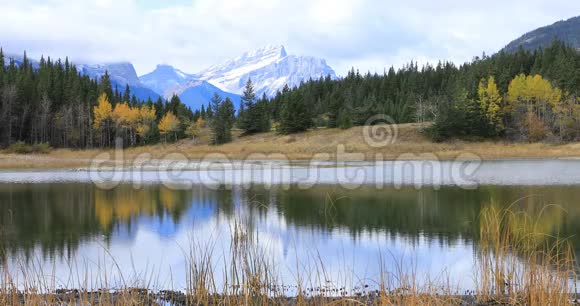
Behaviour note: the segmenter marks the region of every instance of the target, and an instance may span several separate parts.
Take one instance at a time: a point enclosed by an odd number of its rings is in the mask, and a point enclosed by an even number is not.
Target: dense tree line
[[[491,57],[484,55],[460,66],[447,62],[441,62],[434,66],[428,64],[420,68],[416,63],[411,63],[398,70],[391,68],[382,74],[361,74],[353,69],[342,79],[334,80],[329,77],[308,81],[293,89],[286,88],[266,103],[269,113],[279,132],[286,133],[300,132],[314,126],[337,127],[345,128],[369,123],[368,119],[377,114],[386,114],[398,123],[421,122],[435,122],[429,132],[437,141],[452,137],[506,137],[511,139],[537,141],[552,135],[565,140],[579,139],[580,135],[580,108],[577,97],[580,92],[580,54],[577,50],[555,40],[549,47],[532,52],[521,49],[514,53],[499,53]]]
[[[21,63],[9,58],[7,65],[0,65],[0,147],[7,147],[17,142],[31,144],[44,143],[56,147],[86,148],[112,146],[116,137],[122,138],[125,145],[132,145],[155,142],[164,139],[177,139],[186,136],[186,128],[196,120],[194,113],[189,109],[175,96],[169,101],[140,101],[132,94],[128,85],[123,91],[112,85],[109,75],[105,74],[99,81],[79,73],[74,65],[70,64],[67,58],[64,62],[42,57],[38,64],[33,64],[24,53]],[[0,48],[0,64],[5,62],[4,54]]]
[[[251,80],[247,80],[237,115],[232,101],[215,95],[209,105],[193,112],[175,96],[168,100],[140,101],[132,95],[128,86],[122,91],[112,85],[107,73],[98,81],[82,75],[69,62],[42,58],[36,68],[25,55],[19,64],[10,58],[8,65],[0,65],[0,147],[6,147],[20,140],[28,144],[47,143],[55,147],[89,148],[113,146],[116,138],[121,138],[126,146],[173,141],[187,137],[195,139],[206,125],[212,130],[212,144],[223,144],[232,140],[231,131],[235,125],[246,135],[274,130],[283,134],[298,133],[314,127],[344,128],[375,123],[368,121],[378,114],[389,115],[396,123],[433,122],[427,132],[436,140],[458,137],[471,138],[502,137],[514,140],[538,141],[550,138],[567,141],[580,139],[580,54],[577,50],[555,40],[549,47],[532,52],[521,49],[513,53],[501,52],[491,57],[484,55],[460,66],[446,62],[421,67],[413,62],[397,70],[392,67],[381,74],[363,74],[353,69],[343,78],[333,79],[328,76],[304,82],[294,88],[285,87],[273,97],[258,97]],[[5,61],[0,49],[0,63]]]

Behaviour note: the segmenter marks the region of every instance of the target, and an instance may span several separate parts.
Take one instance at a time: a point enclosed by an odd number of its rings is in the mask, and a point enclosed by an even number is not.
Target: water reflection
[[[353,269],[358,276],[376,273],[379,253],[395,258],[408,258],[417,269],[435,275],[444,270],[453,275],[458,283],[471,279],[479,232],[478,216],[483,208],[490,205],[508,206],[535,215],[543,215],[536,223],[539,230],[570,239],[578,252],[580,225],[580,207],[575,202],[580,196],[580,187],[538,187],[490,186],[472,190],[448,187],[439,190],[406,188],[377,190],[371,187],[348,191],[335,186],[320,186],[307,190],[295,188],[287,190],[256,187],[249,190],[240,188],[211,190],[200,186],[184,191],[153,185],[136,190],[131,185],[122,185],[110,191],[100,190],[89,184],[0,184],[0,223],[5,261],[12,262],[23,257],[25,262],[41,257],[43,263],[66,271],[67,260],[82,258],[98,263],[104,247],[126,269],[139,270],[155,265],[161,270],[168,265],[174,273],[184,267],[183,251],[192,238],[212,242],[220,249],[228,250],[230,225],[237,220],[244,220],[250,231],[260,233],[262,245],[283,265],[294,266],[297,258],[305,258],[316,251],[332,267]],[[170,275],[179,288],[183,281],[179,275]],[[291,278],[294,272],[288,271],[286,276]]]

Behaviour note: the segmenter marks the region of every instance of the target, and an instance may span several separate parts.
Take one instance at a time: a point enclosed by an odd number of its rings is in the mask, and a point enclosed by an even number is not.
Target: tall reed
[[[515,210],[513,205],[507,208],[502,208],[498,205],[492,204],[483,209],[480,216],[480,238],[478,255],[477,296],[479,301],[487,303],[506,303],[512,305],[567,305],[571,303],[569,294],[576,291],[575,285],[576,275],[575,256],[572,246],[568,240],[544,229],[539,226],[541,220],[546,209],[559,209],[555,207],[546,207],[539,213],[535,215]]]

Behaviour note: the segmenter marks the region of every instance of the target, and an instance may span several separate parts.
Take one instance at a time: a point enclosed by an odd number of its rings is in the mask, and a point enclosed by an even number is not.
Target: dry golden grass
[[[577,280],[575,256],[572,246],[567,240],[553,235],[543,230],[540,225],[543,211],[536,216],[512,210],[511,208],[503,209],[496,205],[491,205],[483,210],[481,214],[480,233],[480,244],[478,258],[477,296],[480,301],[486,304],[531,305],[568,305],[572,303],[569,294],[577,289],[571,280]]]
[[[124,159],[128,161],[143,153],[149,153],[154,158],[160,159],[171,153],[180,153],[191,159],[201,159],[211,154],[222,154],[234,160],[256,159],[279,159],[283,156],[290,160],[328,159],[336,156],[338,147],[342,145],[347,153],[363,153],[367,160],[424,159],[439,159],[446,160],[458,158],[465,153],[475,154],[483,159],[559,158],[580,158],[580,143],[559,144],[537,143],[514,143],[488,140],[479,142],[472,142],[457,140],[440,143],[431,142],[422,132],[423,124],[402,124],[397,126],[397,136],[395,142],[385,147],[375,148],[368,145],[363,135],[365,127],[355,127],[347,130],[337,129],[317,129],[294,135],[279,135],[273,132],[255,135],[240,137],[240,131],[234,131],[234,141],[224,145],[216,146],[210,145],[210,135],[208,130],[204,131],[197,141],[185,140],[170,144],[161,144],[132,148],[124,150]],[[0,154],[0,169],[29,169],[72,168],[88,166],[92,158],[103,152],[113,153],[113,150],[75,150],[59,149],[45,155],[26,155]]]

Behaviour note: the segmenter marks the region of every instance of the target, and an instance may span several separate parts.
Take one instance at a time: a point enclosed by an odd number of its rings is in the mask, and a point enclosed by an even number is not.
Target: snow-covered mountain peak
[[[335,72],[326,64],[325,60],[312,57],[288,55],[283,45],[269,45],[256,50],[244,53],[242,56],[232,59],[220,65],[215,65],[195,75],[195,79],[205,80],[217,87],[225,91],[239,94],[242,92],[245,82],[250,78],[254,81],[258,94],[264,92],[268,95],[273,95],[285,85],[294,86],[298,85],[301,81],[328,75],[335,77]]]
[[[158,65],[154,71],[141,77],[141,83],[163,96],[168,98],[175,94],[179,96],[186,104],[194,108],[207,103],[216,91],[222,96],[230,97],[234,101],[238,101],[247,80],[252,79],[258,96],[264,93],[269,96],[273,96],[286,85],[291,87],[298,86],[301,82],[328,76],[336,78],[335,72],[323,59],[310,56],[303,56],[289,55],[283,45],[270,45],[245,53],[238,57],[229,60],[221,64],[212,66],[196,74],[188,74],[168,65]]]
[[[259,69],[274,63],[287,56],[284,46],[280,45],[276,46],[270,45],[255,50],[244,53],[243,55],[227,61],[223,64],[215,65],[195,75],[196,78],[204,80],[208,80],[216,78],[222,78],[225,80],[235,78],[248,73],[254,70]],[[212,82],[215,85],[227,91],[233,90],[230,88],[220,86]]]
[[[277,59],[282,58],[287,56],[287,53],[283,45],[267,45],[255,50],[246,52],[241,56],[236,59],[251,59],[255,58],[262,59],[270,59],[268,58]]]
[[[336,77],[335,73],[332,68],[328,66],[325,60],[307,56],[300,56],[288,55],[284,47],[280,45],[270,45],[245,53],[241,56],[228,61],[221,65],[216,65],[195,75],[195,79],[205,80],[217,87],[225,91],[240,94],[242,91],[246,81],[250,78],[254,81],[258,94],[265,93],[270,96],[274,95],[287,84],[291,87],[299,85],[301,81],[305,81],[311,78],[315,79],[320,77],[329,75],[334,78]]]

